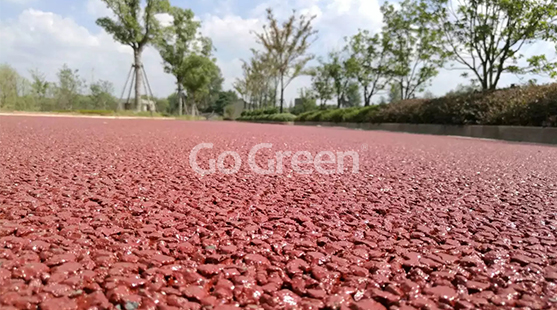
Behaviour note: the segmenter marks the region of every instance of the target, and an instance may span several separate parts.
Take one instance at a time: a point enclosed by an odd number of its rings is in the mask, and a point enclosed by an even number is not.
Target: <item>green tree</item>
[[[451,54],[453,60],[463,67],[457,68],[472,72],[473,79],[478,82],[483,90],[496,89],[503,73],[522,74],[533,72],[540,73],[544,72],[554,76],[557,74],[555,64],[550,63],[544,54],[532,56],[522,66],[518,61],[523,58],[522,50],[541,40],[555,38],[557,27],[557,2],[549,0],[472,0],[454,3],[448,0],[430,0],[431,4],[438,5],[441,18],[441,27],[447,52]],[[463,76],[468,77],[468,72],[464,72]]]
[[[165,111],[170,114],[177,114],[178,108],[179,110],[178,98],[178,94],[175,92],[171,94],[166,98],[168,104]]]
[[[284,91],[293,79],[302,74],[306,64],[314,57],[306,52],[312,43],[312,36],[318,32],[313,30],[312,23],[315,17],[303,15],[297,16],[295,11],[288,20],[281,24],[276,19],[270,7],[267,11],[267,17],[268,25],[264,26],[262,33],[256,33],[257,40],[272,58],[275,63],[278,80],[280,84],[280,112],[283,113],[284,99]]]
[[[77,69],[73,70],[69,68],[65,63],[57,74],[58,80],[58,84],[56,90],[56,97],[58,104],[59,109],[70,110],[74,109],[74,105],[78,104],[83,87],[85,83],[80,77]]]
[[[37,69],[33,69],[35,70],[30,70],[31,79],[32,81],[31,85],[32,93],[35,96],[36,100],[40,103],[47,95],[50,87],[50,83],[47,81],[45,76],[42,72]]]
[[[243,77],[237,80],[234,87],[239,93],[243,93],[243,98],[249,103],[249,108],[253,109],[260,108],[268,103],[268,98],[274,96],[269,96],[271,92],[270,83],[272,69],[269,68],[270,64],[267,56],[255,50],[252,50],[253,56],[247,61],[243,61],[242,69],[243,71]]]
[[[178,97],[178,114],[182,115],[183,110],[182,93],[184,80],[186,73],[186,60],[192,52],[199,52],[199,48],[203,49],[210,48],[209,42],[204,38],[199,35],[198,30],[201,26],[200,22],[194,20],[194,13],[189,9],[185,9],[173,7],[169,10],[174,22],[162,31],[162,35],[155,40],[157,48],[163,60],[165,72],[170,73],[176,78]]]
[[[393,82],[398,83],[402,99],[415,98],[415,94],[424,91],[431,81],[438,73],[439,69],[443,66],[448,56],[443,47],[443,36],[438,26],[440,17],[438,13],[424,3],[417,0],[405,0],[400,4],[400,8],[396,9],[393,4],[386,2],[381,8],[384,18],[385,26],[382,32],[383,37],[390,44],[389,53],[390,60],[394,65],[392,69]]]
[[[360,92],[359,85],[357,82],[351,82],[347,87],[343,101],[343,106],[346,107],[357,107],[361,106],[362,100]]]
[[[212,59],[204,55],[196,54],[191,54],[184,60],[184,76],[183,85],[187,93],[187,99],[191,105],[197,106],[204,97],[209,94],[209,86],[211,82],[215,77],[220,75],[220,69],[216,64],[214,59]]]
[[[170,9],[170,4],[168,0],[146,0],[146,4],[143,10],[141,9],[142,0],[102,0],[113,13],[116,17],[115,21],[109,17],[105,17],[97,19],[96,23],[108,33],[112,35],[115,40],[132,48],[134,55],[135,79],[135,104],[138,111],[140,110],[140,90],[142,86],[142,67],[141,56],[144,49],[152,40],[160,35],[162,27],[156,17],[157,14],[164,13]]]
[[[242,78],[238,78],[234,81],[233,86],[234,89],[237,93],[244,103],[244,109],[247,109],[246,103],[247,105],[248,92],[249,94],[246,78],[245,69],[244,71],[244,77]]]
[[[267,106],[272,102],[272,106],[276,106],[276,96],[278,85],[279,85],[277,77],[277,64],[270,53],[261,53],[253,50],[253,56],[249,65],[251,70],[251,82],[255,96],[255,104],[260,108]]]
[[[100,80],[95,82],[90,85],[90,96],[92,107],[89,108],[108,110],[113,110],[117,109],[117,102],[116,98],[112,95],[114,91],[114,85],[109,81],[104,80]]]
[[[320,106],[324,107],[327,101],[332,100],[334,91],[333,88],[333,81],[330,75],[326,65],[322,62],[320,66],[317,67],[310,70],[312,90],[313,90],[317,98],[320,99]]]
[[[18,89],[20,77],[17,71],[7,64],[2,64],[0,67],[0,108],[15,108],[17,104],[18,96]]]
[[[372,98],[378,92],[384,90],[388,85],[392,78],[391,72],[392,70],[391,58],[389,56],[389,52],[391,48],[388,36],[383,36],[379,34],[371,35],[368,30],[360,31],[350,39],[346,48],[350,54],[352,59],[354,77],[363,89],[365,106],[369,106]]]
[[[156,111],[160,112],[164,114],[167,114],[169,109],[169,102],[167,98],[157,98],[155,99]]]
[[[225,80],[219,67],[215,74],[211,76],[211,79],[207,87],[208,90],[202,101],[202,110],[211,112],[217,100],[219,99],[222,92],[222,86],[224,81]]]
[[[211,112],[218,113],[216,114],[224,115],[225,110],[226,106],[230,105],[238,101],[238,97],[235,91],[221,91],[218,96],[218,98],[211,107]]]
[[[390,103],[397,102],[402,100],[401,94],[400,85],[399,83],[393,83],[390,88],[389,90],[388,99],[388,103]]]
[[[329,55],[329,61],[325,63],[321,63],[324,69],[330,77],[332,82],[332,86],[333,92],[337,99],[337,108],[341,108],[343,105],[343,101],[348,90],[349,83],[351,82],[351,77],[353,76],[352,69],[355,67],[353,63],[353,59],[343,59],[341,52],[330,52]]]

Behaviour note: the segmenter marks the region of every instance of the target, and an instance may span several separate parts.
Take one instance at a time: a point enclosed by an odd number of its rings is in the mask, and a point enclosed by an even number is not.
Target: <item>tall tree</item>
[[[20,77],[17,71],[9,65],[5,64],[0,64],[0,108],[7,108],[5,107],[15,108],[18,97],[18,89]]]
[[[187,93],[187,99],[192,107],[196,107],[203,98],[208,95],[210,90],[209,86],[215,77],[220,75],[220,69],[216,64],[214,59],[201,54],[194,53],[186,57],[183,68],[185,73],[184,76],[183,85]]]
[[[96,24],[104,28],[107,33],[112,35],[116,41],[129,46],[133,49],[134,57],[135,79],[135,101],[136,109],[139,111],[141,107],[140,103],[142,79],[142,65],[141,56],[144,49],[155,38],[161,33],[162,27],[159,21],[156,17],[157,14],[168,12],[170,8],[170,4],[168,0],[147,0],[142,10],[142,0],[102,0],[113,13],[116,19],[105,17],[97,19]]]
[[[389,52],[391,47],[387,36],[383,36],[379,34],[372,35],[366,30],[360,30],[357,34],[350,38],[346,48],[351,56],[354,67],[353,71],[354,77],[363,89],[365,106],[369,106],[372,98],[376,93],[386,88],[390,82],[392,78],[391,74],[392,60],[389,56]]]
[[[312,43],[312,36],[318,32],[312,28],[312,23],[315,17],[303,15],[297,16],[294,10],[292,16],[281,25],[275,17],[271,8],[267,10],[267,17],[268,25],[264,25],[262,33],[256,33],[257,40],[271,56],[275,63],[277,75],[280,85],[280,112],[283,113],[284,99],[284,91],[293,79],[302,74],[306,64],[314,57],[306,52]]]
[[[203,110],[212,111],[217,101],[221,96],[222,91],[222,87],[224,80],[221,70],[217,67],[218,69],[216,73],[211,76],[211,79],[207,87],[208,90],[206,94],[203,99],[203,106],[200,108]]]
[[[30,70],[31,80],[32,80],[31,85],[32,93],[33,95],[39,103],[46,97],[50,86],[50,84],[46,79],[45,75],[41,71],[37,69],[32,69],[34,70]]]
[[[354,67],[353,60],[351,59],[345,59],[340,52],[331,52],[329,55],[329,61],[326,63],[322,63],[322,65],[330,77],[332,81],[333,91],[337,99],[337,108],[341,108],[343,105],[343,101],[348,90],[349,83],[351,82],[351,78],[353,75],[352,71]]]
[[[357,107],[361,106],[362,100],[360,92],[359,84],[354,81],[349,83],[346,90],[345,95],[342,102],[344,107]]]
[[[445,38],[447,52],[451,53],[452,59],[462,66],[457,68],[472,72],[473,79],[478,81],[483,90],[496,89],[503,73],[524,74],[534,71],[538,71],[555,74],[555,66],[550,64],[544,54],[533,56],[521,65],[518,61],[525,57],[520,51],[528,46],[543,39],[548,39],[551,34],[555,34],[557,27],[557,2],[552,0],[431,0],[431,4],[440,6],[442,31]],[[464,77],[470,76],[466,71]]]
[[[105,80],[94,81],[90,86],[90,94],[91,102],[94,108],[106,110],[108,109],[112,110],[117,108],[117,102],[116,98],[112,95],[114,88],[113,84],[109,81]]]
[[[398,101],[402,100],[401,94],[400,85],[399,83],[392,83],[390,88],[389,90],[388,99],[388,103],[398,102]]]
[[[66,110],[72,110],[74,106],[78,103],[79,97],[83,89],[85,82],[79,75],[78,69],[73,70],[64,64],[57,74],[58,80],[58,84],[56,90],[56,97],[60,108]]]
[[[201,37],[198,31],[201,25],[200,22],[194,20],[194,13],[189,9],[184,9],[176,7],[172,7],[169,12],[173,19],[171,26],[167,27],[162,31],[162,35],[155,39],[155,44],[163,60],[165,72],[170,73],[176,78],[177,89],[178,93],[178,114],[182,115],[183,110],[182,93],[184,80],[186,73],[186,59],[191,53],[197,51],[201,48],[207,48],[207,42],[205,38]]]
[[[332,100],[334,91],[332,83],[333,83],[332,79],[329,73],[327,66],[321,61],[321,65],[314,68],[310,71],[311,78],[312,88],[320,102],[321,107],[324,107],[327,101]]]
[[[221,91],[217,99],[213,104],[211,107],[211,111],[221,115],[224,115],[226,105],[227,106],[233,104],[238,101],[238,97],[235,91]]]
[[[246,79],[246,78],[245,74],[243,78],[236,78],[236,79],[233,84],[234,89],[237,93],[244,103],[244,109],[247,109],[247,103],[248,89]]]
[[[266,106],[270,103],[274,106],[276,101],[276,83],[274,83],[276,75],[276,68],[275,63],[271,55],[256,50],[252,50],[252,57],[247,61],[243,61],[242,69],[243,71],[243,76],[241,79],[237,79],[235,85],[236,90],[240,93],[240,88],[237,88],[236,86],[243,88],[242,90],[244,99],[249,102],[250,108],[254,108]]]
[[[383,37],[390,43],[390,56],[394,65],[392,69],[393,81],[399,84],[402,99],[414,98],[416,93],[424,91],[431,81],[438,73],[439,69],[444,65],[448,55],[443,49],[442,34],[438,26],[440,17],[438,13],[424,2],[417,2],[420,0],[404,0],[398,8],[387,2],[381,7],[384,18],[385,26],[382,32]]]

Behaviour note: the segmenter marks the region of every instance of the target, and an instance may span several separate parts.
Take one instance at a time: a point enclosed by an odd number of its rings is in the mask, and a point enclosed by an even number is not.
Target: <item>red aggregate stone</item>
[[[290,126],[262,125],[227,122],[197,122],[46,117],[0,116],[0,309],[8,309],[378,309],[557,309],[557,147],[433,136]],[[283,159],[283,174],[259,175],[250,170],[247,160],[250,149],[258,143],[273,143],[271,150],[261,149],[255,162],[264,168],[277,151],[308,151],[314,156],[321,151],[358,151],[359,173],[301,175],[295,172],[288,157]],[[239,173],[199,175],[189,165],[190,150],[203,141],[215,144],[213,148],[200,151],[198,163],[204,169],[224,151],[236,151],[242,160]],[[223,163],[230,168],[233,159],[229,156]],[[351,158],[345,158],[345,166],[350,167]]]

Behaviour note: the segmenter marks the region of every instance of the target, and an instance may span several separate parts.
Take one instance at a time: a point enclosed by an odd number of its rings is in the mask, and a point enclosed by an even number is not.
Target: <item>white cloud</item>
[[[88,0],[86,6],[87,13],[96,18],[107,16],[111,16],[113,14],[111,10],[100,0]]]
[[[222,17],[211,15],[206,15],[202,21],[202,30],[203,35],[211,38],[218,51],[222,54],[226,54],[227,57],[232,58],[249,55],[250,48],[256,47],[256,42],[254,36],[251,31],[259,30],[262,25],[262,20],[255,18],[244,19],[238,16],[230,15]]]
[[[78,69],[82,77],[89,82],[94,71],[95,79],[111,80],[114,84],[116,92],[119,96],[132,62],[132,52],[131,48],[115,42],[109,34],[101,30],[97,33],[93,33],[70,18],[65,18],[53,13],[26,9],[15,19],[0,22],[0,39],[2,43],[0,53],[0,62],[8,62],[17,69],[21,74],[26,75],[29,69],[37,68],[44,72],[49,80],[56,81],[56,72],[66,63],[70,68]],[[147,48],[143,55],[143,62],[155,95],[164,96],[173,91],[174,87],[172,77],[164,73],[158,52],[151,48]]]
[[[98,27],[88,28],[76,20],[56,14],[27,8],[14,18],[0,21],[0,62],[8,62],[25,75],[29,69],[36,67],[46,73],[49,79],[55,80],[58,69],[66,62],[70,67],[79,69],[83,77],[90,79],[92,68],[97,79],[106,79],[114,82],[117,95],[120,94],[132,61],[132,49],[115,42],[111,36]],[[216,55],[225,80],[224,88],[231,88],[233,81],[242,74],[241,59],[248,59],[251,54],[250,49],[258,47],[252,31],[260,31],[266,17],[265,9],[272,6],[278,19],[288,18],[294,8],[298,13],[315,15],[314,27],[319,31],[318,39],[309,51],[316,55],[324,55],[331,49],[338,48],[343,44],[345,36],[354,35],[360,28],[378,32],[382,24],[382,17],[378,0],[269,0],[256,6],[244,17],[233,14],[230,8],[234,0],[210,0],[215,4],[212,13],[200,16],[203,34],[211,38],[217,50]],[[152,87],[156,95],[165,96],[174,91],[174,81],[171,75],[164,74],[159,54],[152,48],[147,48],[144,53],[143,60]],[[443,70],[433,82],[431,89],[435,94],[443,94],[465,80],[459,77],[460,72]],[[101,0],[87,0],[85,7],[87,12],[93,20],[102,16],[110,16],[111,12]],[[286,90],[287,103],[297,96],[299,87],[308,87],[311,80],[307,77],[296,78]],[[529,53],[548,51],[554,54],[554,45],[541,44],[533,47]],[[516,82],[515,78],[505,76],[502,81],[505,85]],[[170,17],[165,15],[160,18],[168,22]],[[29,0],[9,0],[20,2]]]
[[[378,30],[382,22],[382,15],[379,9],[379,4],[377,0],[294,0],[287,1],[283,0],[269,0],[254,7],[246,18],[229,14],[222,17],[215,15],[208,15],[203,18],[203,34],[211,38],[218,51],[218,56],[226,60],[218,61],[226,79],[225,87],[230,87],[236,77],[240,77],[242,73],[240,59],[247,59],[251,56],[250,48],[256,48],[257,44],[251,31],[260,31],[262,26],[266,21],[266,9],[271,6],[276,17],[281,20],[288,17],[294,8],[300,14],[315,15],[314,28],[318,30],[318,41],[311,47],[310,52],[316,55],[324,55],[330,49],[339,47],[344,41],[344,37],[356,33],[359,28]],[[286,91],[286,102],[288,103],[298,95],[298,88],[310,86],[310,79],[306,77],[299,77],[293,81]]]

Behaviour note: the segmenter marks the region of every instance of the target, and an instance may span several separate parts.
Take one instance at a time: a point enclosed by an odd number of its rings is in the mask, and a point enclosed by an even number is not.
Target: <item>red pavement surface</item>
[[[514,307],[546,309],[557,308],[557,147],[446,137],[306,127],[219,122],[198,122],[7,116],[0,116],[0,309],[233,309],[237,307],[252,309],[502,309]],[[360,158],[360,173],[298,175],[285,159],[284,174],[260,175],[251,172],[246,161],[249,150],[258,143],[272,143],[274,147],[259,154],[258,163],[264,163],[277,151],[358,151]],[[198,176],[189,166],[189,152],[200,142],[214,143],[214,149],[199,152],[202,167],[223,151],[238,151],[243,162],[239,174]]]

